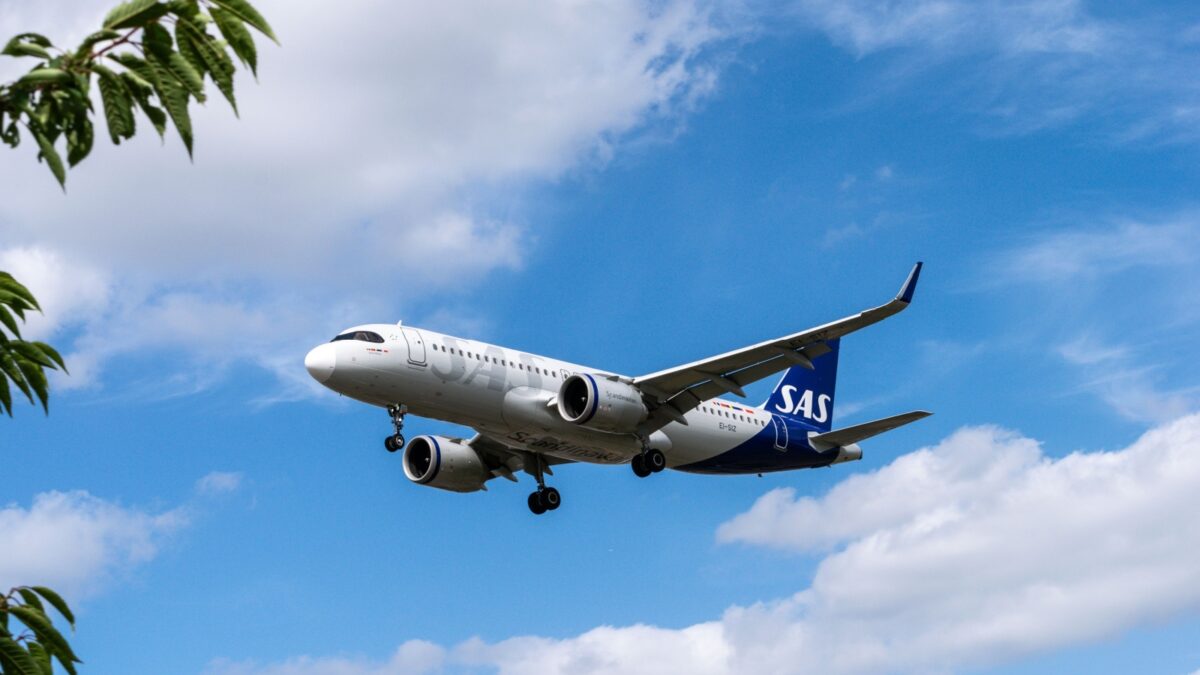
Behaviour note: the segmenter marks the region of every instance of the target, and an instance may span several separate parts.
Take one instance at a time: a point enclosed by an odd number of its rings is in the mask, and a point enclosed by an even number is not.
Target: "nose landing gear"
[[[402,431],[404,422],[404,418],[408,411],[407,406],[400,404],[387,406],[387,410],[394,427],[395,433],[385,438],[384,445],[388,452],[395,452],[404,447],[405,441]]]

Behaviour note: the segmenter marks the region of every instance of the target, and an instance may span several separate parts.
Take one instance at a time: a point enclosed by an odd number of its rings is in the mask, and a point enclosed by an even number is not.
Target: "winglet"
[[[907,279],[895,299],[907,304],[911,303],[923,264],[923,262],[917,262],[914,266]]]

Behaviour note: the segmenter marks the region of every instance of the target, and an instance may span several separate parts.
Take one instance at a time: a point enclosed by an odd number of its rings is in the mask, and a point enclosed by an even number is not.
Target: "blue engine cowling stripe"
[[[585,373],[581,375],[586,379],[590,386],[591,392],[591,406],[584,418],[577,421],[576,424],[586,424],[594,415],[598,408],[598,403],[599,395],[598,388],[594,379],[591,375]]]
[[[435,451],[433,470],[427,476],[418,481],[418,484],[426,484],[435,479],[440,470],[441,458],[440,445],[434,436],[427,436],[428,441],[432,443]]]

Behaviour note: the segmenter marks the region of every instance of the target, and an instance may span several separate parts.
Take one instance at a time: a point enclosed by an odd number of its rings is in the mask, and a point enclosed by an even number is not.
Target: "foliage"
[[[58,594],[47,588],[38,586],[26,587],[15,587],[5,596],[0,597],[0,672],[13,675],[53,675],[52,661],[56,659],[69,674],[76,675],[75,663],[81,663],[62,634],[56,629],[46,607],[47,603],[66,619],[74,631],[74,617],[68,606]]]
[[[37,33],[22,33],[10,39],[0,54],[36,60],[37,64],[17,81],[0,86],[0,140],[15,148],[20,143],[22,127],[39,147],[39,161],[44,161],[65,190],[66,170],[57,146],[64,139],[67,163],[71,168],[87,157],[93,145],[91,85],[96,81],[110,139],[116,144],[135,135],[137,111],[141,112],[162,138],[168,125],[174,126],[191,157],[193,137],[189,106],[192,101],[206,102],[205,81],[211,81],[237,113],[233,82],[236,67],[229,51],[256,75],[257,51],[249,26],[278,43],[268,23],[247,0],[127,0],[108,13],[101,29],[86,37],[73,52],[55,48],[49,39]]]
[[[5,272],[0,272],[0,356],[0,406],[8,415],[12,416],[12,392],[9,385],[10,380],[32,403],[35,396],[48,413],[48,382],[44,369],[66,369],[63,360],[57,351],[46,343],[22,340],[17,319],[24,321],[26,312],[32,310],[41,311],[37,301],[27,288]]]

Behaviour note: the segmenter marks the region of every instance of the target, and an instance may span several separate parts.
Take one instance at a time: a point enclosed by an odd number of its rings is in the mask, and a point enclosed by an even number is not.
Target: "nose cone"
[[[304,363],[306,368],[312,377],[320,383],[324,383],[329,380],[333,373],[336,361],[336,349],[334,344],[328,343],[317,346],[306,355]]]

